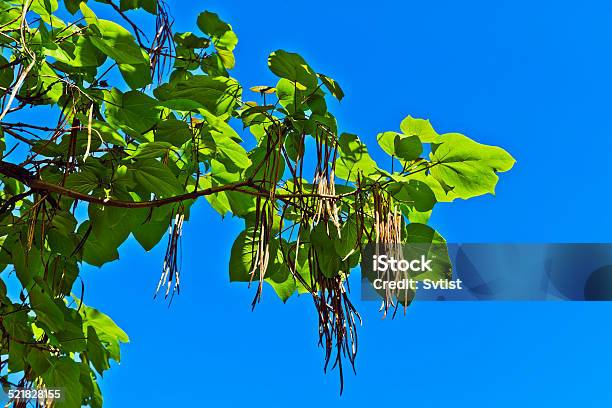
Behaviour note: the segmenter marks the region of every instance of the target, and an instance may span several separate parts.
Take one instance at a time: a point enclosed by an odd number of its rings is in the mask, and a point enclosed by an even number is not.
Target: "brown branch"
[[[243,181],[208,188],[161,199],[135,202],[97,197],[70,189],[63,186],[40,180],[25,169],[12,163],[0,161],[0,174],[4,175],[17,180],[29,187],[34,191],[39,191],[55,193],[75,199],[87,202],[106,206],[126,208],[154,208],[169,204],[195,199],[199,197],[227,191],[234,191],[257,196],[265,197],[269,196],[269,192],[259,186],[250,179]],[[288,204],[297,205],[289,200],[301,197],[309,197],[338,199],[357,194],[364,189],[358,188],[354,191],[336,195],[328,195],[315,193],[277,194],[276,198]],[[241,187],[250,187],[254,190],[246,190]],[[430,168],[439,163],[435,163],[425,168]]]
[[[96,197],[69,189],[65,187],[35,179],[26,184],[33,189],[56,193],[86,202],[115,207],[128,208],[153,208],[165,205],[184,201],[225,191],[237,190],[241,187],[249,186],[249,181],[238,182],[191,192],[161,199],[145,201],[134,202]]]
[[[72,129],[70,128],[55,128],[43,126],[34,125],[20,122],[14,123],[3,122],[1,125],[4,128],[29,128],[37,130],[54,132],[61,131],[68,131]]]
[[[252,184],[250,180],[223,185],[195,191],[166,198],[146,201],[135,202],[97,197],[86,194],[58,185],[38,179],[29,172],[21,167],[11,163],[0,161],[0,174],[4,175],[17,180],[28,186],[35,191],[41,191],[55,193],[86,202],[108,206],[126,208],[152,208],[183,201],[189,200],[208,195],[225,191],[238,190],[242,187],[246,187]]]
[[[12,136],[18,140],[24,143],[28,144],[32,146],[36,143],[32,141],[9,129],[8,128],[4,128],[3,131],[8,134]]]
[[[0,207],[0,216],[2,216],[10,212],[12,212],[17,202],[25,198],[30,195],[32,192],[31,190],[12,196],[5,201],[4,201]]]

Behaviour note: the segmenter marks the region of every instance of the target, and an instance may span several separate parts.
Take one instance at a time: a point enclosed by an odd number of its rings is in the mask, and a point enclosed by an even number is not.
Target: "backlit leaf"
[[[316,87],[318,82],[317,75],[313,70],[300,55],[282,50],[278,50],[271,53],[268,59],[268,65],[271,71],[280,78],[284,78],[294,83],[299,90],[314,90]]]
[[[441,183],[449,187],[454,195],[464,199],[488,193],[494,194],[498,179],[497,172],[504,172],[510,170],[516,161],[504,150],[498,147],[485,145],[476,142],[460,134],[452,133],[440,136],[432,146],[432,151],[430,155],[432,163],[431,174]]]

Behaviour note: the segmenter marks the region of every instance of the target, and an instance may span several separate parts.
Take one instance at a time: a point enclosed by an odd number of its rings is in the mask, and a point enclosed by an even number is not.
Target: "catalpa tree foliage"
[[[230,281],[252,283],[255,307],[264,290],[272,290],[284,301],[298,292],[312,298],[319,321],[318,337],[325,352],[325,366],[337,366],[341,374],[343,361],[354,363],[359,316],[349,297],[347,277],[360,261],[361,248],[368,243],[406,243],[444,244],[443,236],[426,224],[435,204],[493,193],[500,172],[510,170],[515,160],[501,148],[480,144],[459,133],[438,134],[427,120],[408,117],[399,124],[399,131],[384,131],[377,136],[378,145],[390,156],[390,169],[375,163],[357,134],[339,133],[335,117],[328,109],[328,99],[345,97],[339,83],[318,71],[297,54],[278,49],[268,56],[268,66],[279,82],[264,86],[256,84],[246,91],[230,74],[238,39],[231,26],[209,11],[196,15],[199,32],[173,32],[168,6],[161,0],[0,0],[0,183],[0,289],[1,377],[2,386],[62,388],[66,396],[57,407],[103,406],[97,381],[113,360],[120,361],[120,347],[129,337],[105,314],[84,303],[79,273],[84,263],[99,267],[118,259],[118,247],[131,236],[147,251],[159,244],[167,247],[157,294],[169,298],[180,290],[180,275],[177,248],[192,205],[201,196],[221,215],[243,218],[244,229],[235,240],[229,258]],[[141,28],[130,19],[134,13],[149,13],[154,24]],[[383,313],[406,301],[387,296],[383,298]],[[114,20],[100,18],[92,9],[102,10]]]

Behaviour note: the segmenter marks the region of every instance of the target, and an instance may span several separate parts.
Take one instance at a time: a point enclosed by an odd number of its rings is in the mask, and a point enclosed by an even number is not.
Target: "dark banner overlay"
[[[363,300],[392,299],[406,305],[413,300],[580,300],[585,301],[612,300],[612,244],[410,244],[392,245],[372,244],[363,249],[361,268],[362,277],[361,296]]]

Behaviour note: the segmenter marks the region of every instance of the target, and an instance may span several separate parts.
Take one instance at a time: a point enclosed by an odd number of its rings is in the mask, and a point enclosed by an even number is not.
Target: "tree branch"
[[[4,175],[17,180],[28,186],[33,190],[55,193],[72,198],[91,203],[107,206],[126,208],[152,208],[174,203],[188,200],[225,191],[237,190],[241,187],[251,186],[252,181],[248,180],[209,188],[166,198],[154,200],[136,202],[96,197],[61,186],[38,179],[29,172],[17,165],[8,162],[0,161],[0,174]]]
[[[112,199],[96,197],[67,188],[63,186],[41,180],[22,167],[5,161],[0,161],[0,174],[17,180],[29,187],[34,191],[41,191],[58,194],[86,202],[107,206],[126,208],[154,208],[169,204],[195,199],[199,197],[227,191],[234,191],[257,196],[268,197],[270,193],[253,182],[253,180],[247,180],[204,189],[161,199],[134,202],[130,201]],[[296,205],[290,202],[291,199],[298,197],[308,197],[334,199],[341,199],[355,194],[363,190],[359,188],[354,191],[336,195],[331,195],[315,193],[277,194],[276,198],[290,204]],[[250,187],[254,189],[250,191],[241,189],[243,187]]]

